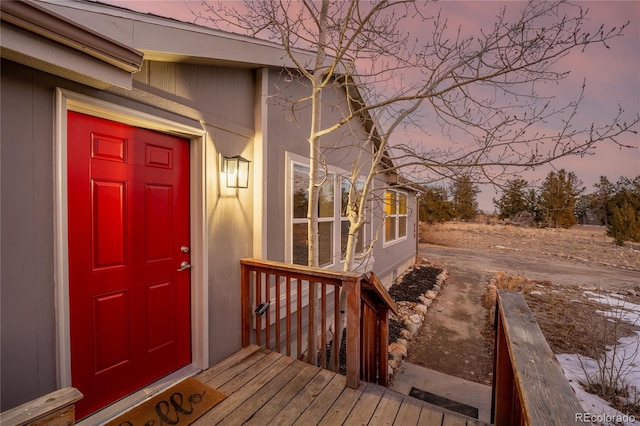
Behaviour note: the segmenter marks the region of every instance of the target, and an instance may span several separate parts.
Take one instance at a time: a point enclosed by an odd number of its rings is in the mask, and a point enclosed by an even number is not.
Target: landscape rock
[[[417,304],[414,309],[418,314],[424,316],[426,313],[428,309],[426,305],[422,304]]]
[[[413,339],[414,335],[408,330],[406,329],[404,329],[400,331],[400,336],[407,340],[409,340]]]
[[[432,300],[436,298],[437,296],[437,292],[433,291],[434,290],[429,290],[425,293],[425,297],[429,298],[427,299],[432,299]]]
[[[407,348],[399,343],[395,342],[390,344],[388,349],[389,353],[399,353],[403,358],[407,356]]]
[[[448,278],[448,274],[444,269],[436,278],[436,284],[438,285],[442,285]]]
[[[411,315],[409,318],[410,321],[415,324],[421,324],[422,320],[421,316],[417,314],[413,314],[415,315]]]
[[[413,336],[414,336],[418,333],[419,329],[419,325],[412,322],[406,322],[405,325],[407,331]]]
[[[408,342],[416,337],[422,326],[429,307],[442,289],[442,284],[448,277],[446,271],[432,266],[424,259],[422,265],[418,265],[397,279],[396,283],[390,287],[389,292],[396,303],[398,310],[397,314],[390,314],[394,323],[392,335],[396,337],[396,341],[388,345],[389,371],[397,371],[403,359],[408,356]]]

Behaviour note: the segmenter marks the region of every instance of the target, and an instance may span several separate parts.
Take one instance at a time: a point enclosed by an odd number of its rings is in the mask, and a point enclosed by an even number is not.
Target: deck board
[[[363,393],[356,403],[346,420],[346,423],[351,424],[369,424],[372,416],[380,401],[384,393],[384,388],[373,384],[368,383]]]
[[[360,424],[383,425],[468,425],[482,423],[371,383],[362,383],[358,389],[346,388],[346,377],[252,345],[247,347],[197,376],[202,381],[226,394],[226,398],[193,424],[197,426],[214,425],[265,425],[317,425]]]
[[[306,386],[285,406],[283,410],[275,416],[272,423],[279,425],[292,425],[297,419],[306,409],[328,384],[335,374],[327,370],[320,370]]]
[[[391,426],[395,419],[400,408],[402,400],[402,395],[397,392],[386,390],[372,417],[370,423],[383,426],[387,425]]]
[[[347,417],[358,400],[361,396],[366,385],[364,382],[358,389],[344,388],[334,404],[321,420],[319,425],[324,426],[331,426],[343,424]]]
[[[317,397],[313,401],[296,421],[293,425],[304,426],[311,424],[324,417],[346,386],[346,376],[334,375],[332,379]]]
[[[419,424],[420,414],[422,405],[414,398],[409,396],[403,398],[402,402],[396,417],[393,424],[398,426],[407,425],[415,425]]]

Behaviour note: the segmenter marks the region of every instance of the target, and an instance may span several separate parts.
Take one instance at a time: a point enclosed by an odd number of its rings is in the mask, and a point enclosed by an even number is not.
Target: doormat
[[[223,400],[226,396],[192,377],[179,383],[109,422],[104,426],[134,426],[157,425],[169,425],[184,426],[189,425]]]
[[[437,395],[412,387],[409,394],[411,396],[422,400],[426,402],[473,418],[478,419],[478,409],[474,407],[448,399],[444,397]]]

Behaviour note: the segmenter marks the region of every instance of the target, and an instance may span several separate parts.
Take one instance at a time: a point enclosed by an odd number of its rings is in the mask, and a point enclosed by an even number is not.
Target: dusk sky
[[[592,122],[603,124],[615,116],[620,105],[626,112],[624,116],[628,121],[632,120],[640,110],[640,1],[580,1],[576,3],[589,10],[590,20],[595,24],[604,24],[609,28],[631,21],[623,37],[610,41],[610,48],[600,45],[589,46],[585,52],[575,51],[557,66],[562,70],[570,70],[570,75],[559,87],[556,95],[560,101],[566,96],[567,101],[576,97],[584,80],[586,79],[586,95],[580,110],[580,121],[587,126]],[[598,147],[596,155],[582,158],[566,158],[553,163],[556,169],[564,168],[575,173],[584,183],[587,193],[594,192],[593,184],[599,180],[599,176],[605,175],[614,183],[621,176],[632,178],[640,175],[640,135],[628,133],[618,141],[636,148],[622,150],[604,143]],[[484,1],[442,1],[433,6],[441,8],[452,23],[470,31],[476,31],[481,28],[490,28],[504,2]],[[192,0],[159,1],[155,0],[104,0],[100,2],[189,22],[195,21],[193,10],[198,10],[201,2]],[[492,187],[483,187],[478,199],[480,208],[487,212],[494,212],[492,198],[499,197]],[[523,175],[526,180],[541,182],[552,168],[540,167],[536,172]],[[425,143],[445,143],[435,130],[428,131]],[[521,2],[510,2],[509,7],[525,4]],[[634,130],[640,131],[639,125]]]

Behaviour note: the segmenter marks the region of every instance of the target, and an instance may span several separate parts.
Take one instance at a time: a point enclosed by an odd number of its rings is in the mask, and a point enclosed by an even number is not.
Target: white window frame
[[[344,263],[341,247],[341,228],[342,220],[347,218],[342,216],[342,178],[350,179],[350,172],[335,166],[327,166],[326,171],[332,176],[334,192],[334,213],[332,218],[319,218],[319,222],[333,222],[332,249],[331,262],[320,267],[324,268],[331,269],[338,267]],[[286,163],[285,200],[285,261],[289,263],[293,263],[293,224],[307,224],[307,218],[293,218],[293,188],[294,168],[296,165],[309,168],[309,159],[303,156],[294,153],[286,152]],[[363,246],[364,250],[370,242],[371,237],[368,232],[370,227],[366,223],[362,232],[364,238]],[[360,177],[357,182],[364,182],[364,177]],[[369,264],[373,264],[372,260]]]
[[[384,240],[383,247],[390,246],[405,240],[408,238],[408,223],[409,211],[408,202],[409,198],[407,192],[394,189],[386,189],[384,195],[384,209],[385,213],[384,220]],[[387,193],[394,192],[395,194],[395,213],[391,214],[386,214]],[[387,218],[391,217],[395,219],[395,227],[394,232],[395,238],[387,240]],[[400,219],[405,218],[405,235],[400,237]],[[400,213],[400,197],[403,196],[405,200],[405,213]]]

